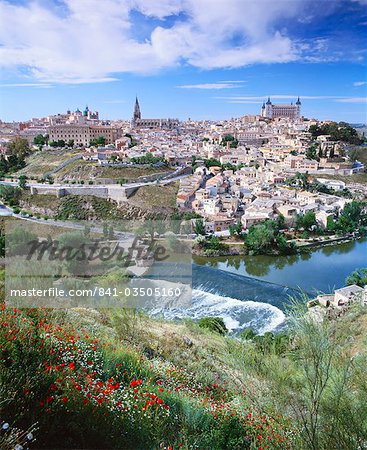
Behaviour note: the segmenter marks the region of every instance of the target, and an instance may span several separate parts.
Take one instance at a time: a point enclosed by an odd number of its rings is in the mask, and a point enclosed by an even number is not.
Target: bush
[[[245,340],[251,340],[257,335],[251,327],[247,327],[249,328],[245,328],[240,334],[239,337]]]
[[[213,332],[220,333],[218,334],[224,335],[228,333],[228,331],[227,327],[226,327],[223,319],[219,317],[205,317],[201,319],[200,319],[198,323],[199,327],[205,329],[207,329]]]

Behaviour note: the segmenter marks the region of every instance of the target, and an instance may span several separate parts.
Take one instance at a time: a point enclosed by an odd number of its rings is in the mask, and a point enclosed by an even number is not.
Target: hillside
[[[57,182],[76,181],[82,181],[105,179],[133,181],[141,177],[149,176],[155,174],[170,172],[171,170],[165,167],[105,167],[99,166],[96,162],[86,161],[80,159],[73,162],[72,158],[82,154],[80,150],[76,149],[54,149],[34,152],[25,159],[26,166],[15,174],[14,176],[25,175],[31,178],[40,178],[45,177],[47,173],[56,169],[69,159],[70,162],[52,175],[53,179]]]
[[[123,179],[125,182],[134,181],[140,177],[149,176],[153,174],[171,172],[168,168],[164,167],[160,168],[154,167],[108,167],[103,167],[94,162],[79,160],[68,165],[56,173],[54,176],[55,181],[69,181],[105,179],[119,180]]]
[[[1,347],[2,351],[1,384],[3,419],[25,430],[37,422],[36,443],[30,448],[193,449],[315,449],[319,450],[364,448],[367,441],[367,386],[364,371],[366,360],[366,312],[355,309],[341,320],[323,325],[312,323],[297,315],[287,338],[275,339],[269,335],[260,339],[238,340],[199,328],[196,323],[189,321],[176,323],[150,318],[133,310],[89,310],[81,308],[67,311],[42,311],[2,309]]]
[[[29,191],[22,191],[19,203],[21,209],[35,215],[46,216],[51,218],[68,219],[100,220],[113,219],[132,219],[168,217],[176,210],[176,195],[178,187],[176,182],[165,186],[150,185],[140,188],[130,197],[128,201],[124,202],[119,205],[114,201],[91,196],[76,196],[72,195],[60,198],[50,195],[45,195],[37,194],[31,195]]]
[[[45,173],[51,171],[57,167],[62,163],[70,158],[71,158],[80,154],[80,150],[76,149],[51,149],[53,150],[36,151],[26,158],[26,167],[25,167],[15,174],[16,176],[21,175],[26,175],[29,177],[43,177]]]

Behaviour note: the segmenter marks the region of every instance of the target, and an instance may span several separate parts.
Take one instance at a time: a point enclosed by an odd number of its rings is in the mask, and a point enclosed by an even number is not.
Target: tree
[[[294,176],[287,178],[286,183],[287,184],[291,186],[300,188],[304,190],[308,189],[310,185],[309,180],[309,176],[308,172],[304,173],[297,172]]]
[[[110,226],[108,230],[108,239],[111,240],[115,239],[115,237],[114,230],[112,226]]]
[[[90,141],[90,146],[104,146],[106,143],[106,138],[103,136],[101,136],[95,139],[91,140]]]
[[[242,228],[242,224],[239,220],[236,224],[231,224],[229,227],[229,231],[231,236],[238,235],[236,236],[241,236],[243,232]]]
[[[13,206],[17,205],[21,194],[21,190],[17,187],[12,186],[8,185],[0,185],[0,197],[5,203],[9,203],[12,207]]]
[[[358,269],[353,272],[347,277],[345,281],[346,285],[359,285],[357,286],[363,287],[367,285],[367,268],[360,268],[362,269]]]
[[[30,147],[28,141],[25,139],[17,137],[12,141],[8,144],[8,150],[10,154],[16,156],[20,159],[23,159],[30,154]]]
[[[41,147],[46,144],[46,140],[44,136],[41,134],[39,134],[34,137],[33,142],[35,145],[39,145]]]
[[[274,241],[274,230],[265,223],[260,224],[250,228],[248,233],[245,238],[245,243],[248,250],[254,254],[260,254],[269,251],[273,247]]]
[[[203,219],[197,219],[195,222],[194,232],[198,235],[205,235],[205,227]]]
[[[317,225],[316,217],[314,212],[312,211],[308,211],[304,214],[301,214],[297,215],[296,222],[296,228],[298,229],[303,228],[308,231],[315,225]]]
[[[19,188],[24,189],[22,190],[26,189],[26,186],[27,176],[24,175],[20,175],[18,179],[19,183],[18,184]]]
[[[319,158],[317,155],[318,145],[314,143],[307,149],[306,153],[306,157],[309,159],[315,160],[319,160]]]
[[[11,232],[6,235],[6,250],[9,255],[22,255],[27,254],[30,250],[30,243],[37,240],[37,235],[27,229],[23,227],[17,226]]]
[[[321,126],[316,125],[312,125],[309,127],[309,131],[312,135],[313,139],[321,135],[330,135],[331,140],[335,141],[339,141],[358,145],[362,143],[363,141],[358,135],[357,131],[347,123],[343,122],[336,123],[335,121],[330,123],[321,125]]]
[[[230,143],[230,147],[233,148],[237,148],[238,144],[238,140],[232,135],[231,134],[227,134],[223,136],[221,143],[221,145],[226,147],[228,142]]]
[[[206,159],[205,158],[204,163],[207,168],[215,166],[219,166],[220,167],[221,165],[220,161],[214,158],[209,158],[211,159]]]
[[[65,267],[68,272],[73,275],[85,275],[87,267],[86,267],[89,263],[88,259],[85,257],[85,253],[83,247],[91,243],[90,238],[82,231],[73,231],[64,233],[58,236],[58,241],[60,250],[62,255],[69,255],[64,260]]]
[[[360,156],[360,150],[357,148],[351,148],[348,152],[348,156],[352,162],[355,162]]]
[[[282,230],[286,227],[285,219],[284,215],[280,214],[279,214],[275,222],[275,226],[277,230],[277,231]]]
[[[342,232],[352,232],[357,230],[361,226],[365,226],[367,223],[367,214],[365,209],[366,207],[365,203],[358,201],[353,201],[346,204],[343,210],[340,214],[338,219],[336,223],[336,228]]]

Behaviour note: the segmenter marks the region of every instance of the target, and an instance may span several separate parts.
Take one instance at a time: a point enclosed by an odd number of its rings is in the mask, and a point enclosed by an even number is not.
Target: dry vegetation
[[[99,166],[94,162],[79,160],[68,165],[56,173],[54,177],[55,181],[64,181],[73,180],[77,181],[81,180],[112,179],[118,181],[122,179],[129,181],[133,181],[140,177],[147,176],[159,173],[169,172],[170,170],[166,168],[146,167],[138,168],[140,167],[103,167]]]
[[[64,161],[76,155],[80,154],[80,150],[76,149],[53,149],[51,150],[45,150],[40,152],[38,151],[26,158],[26,167],[20,170],[16,175],[21,175],[23,174],[29,177],[43,177],[45,173],[50,171],[54,169],[58,166]]]
[[[174,182],[164,186],[158,185],[151,185],[140,188],[129,198],[129,202],[137,206],[144,208],[152,209],[161,208],[165,209],[169,208],[176,209],[176,197],[178,190],[179,184],[176,182]]]

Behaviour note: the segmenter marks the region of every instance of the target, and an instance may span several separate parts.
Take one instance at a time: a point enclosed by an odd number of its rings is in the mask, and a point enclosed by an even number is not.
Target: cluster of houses
[[[275,219],[281,214],[285,219],[287,226],[293,226],[298,214],[304,214],[309,211],[314,212],[318,223],[323,227],[327,226],[328,218],[343,210],[346,204],[350,199],[334,195],[305,191],[286,186],[285,181],[289,174],[282,172],[277,173],[272,171],[270,166],[257,166],[243,167],[237,170],[224,170],[216,166],[207,168],[203,165],[196,168],[195,173],[190,177],[181,180],[180,188],[177,195],[177,204],[179,208],[196,212],[202,216],[208,224],[208,231],[221,232],[227,231],[230,225],[241,221],[243,228],[246,229],[268,219]],[[320,181],[337,190],[344,189],[345,183],[320,179]]]

